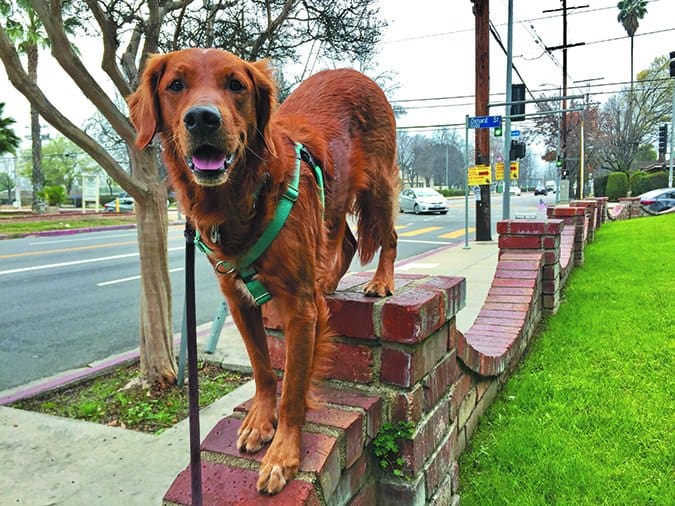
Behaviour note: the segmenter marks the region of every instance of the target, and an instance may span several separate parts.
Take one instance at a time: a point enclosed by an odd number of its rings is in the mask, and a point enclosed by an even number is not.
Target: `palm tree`
[[[631,89],[632,91],[634,78],[633,61],[634,36],[639,26],[639,20],[643,19],[647,12],[646,6],[648,2],[647,0],[621,0],[617,5],[619,12],[617,19],[623,26],[631,40]]]
[[[7,117],[3,117],[3,111],[5,104],[0,101],[0,155],[7,153],[15,153],[16,147],[17,149],[21,141],[15,133],[11,126],[11,125],[15,123],[14,119]]]
[[[12,9],[8,4],[3,10],[3,14],[7,15],[8,36],[17,44],[19,51],[27,56],[27,66],[29,79],[37,85],[37,75],[39,48],[47,46],[49,41],[41,21],[27,0],[17,0]],[[46,203],[38,196],[44,185],[42,166],[40,119],[37,109],[31,104],[30,108],[32,169],[31,177],[33,196],[32,208],[34,212],[44,213],[46,209]]]

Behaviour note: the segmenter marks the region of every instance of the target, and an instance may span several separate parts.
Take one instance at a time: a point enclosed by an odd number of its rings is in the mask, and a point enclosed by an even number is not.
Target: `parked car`
[[[117,212],[116,200],[119,201],[119,212],[134,212],[134,202],[133,198],[128,197],[124,198],[120,198],[113,200],[109,202],[104,205],[104,212]]]
[[[535,187],[534,191],[534,195],[547,195],[548,193],[548,191],[545,186],[539,185]]]
[[[649,211],[656,213],[662,212],[675,207],[675,189],[671,188],[663,188],[650,191],[640,195],[640,205],[647,209]]]
[[[439,212],[442,214],[447,214],[448,210],[447,202],[444,196],[432,188],[416,188],[412,189],[406,189],[401,192],[399,196],[400,212],[413,212],[417,214],[424,212]]]
[[[521,196],[521,190],[519,186],[511,184],[509,188],[509,193],[512,195],[517,196]]]

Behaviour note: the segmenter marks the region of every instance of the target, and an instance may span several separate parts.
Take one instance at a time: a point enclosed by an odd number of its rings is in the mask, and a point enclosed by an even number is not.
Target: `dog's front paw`
[[[365,295],[371,297],[384,297],[392,295],[393,291],[393,283],[394,282],[390,283],[376,279],[374,279],[368,283],[364,289]]]
[[[299,442],[299,435],[294,437],[289,437],[285,434],[278,433],[275,438],[266,455],[262,460],[257,485],[257,490],[262,493],[273,494],[280,492],[289,481],[296,476],[300,465]]]
[[[254,453],[260,450],[264,444],[272,440],[275,433],[277,420],[275,410],[275,406],[273,402],[258,401],[254,400],[253,405],[238,431],[237,448],[240,452]]]

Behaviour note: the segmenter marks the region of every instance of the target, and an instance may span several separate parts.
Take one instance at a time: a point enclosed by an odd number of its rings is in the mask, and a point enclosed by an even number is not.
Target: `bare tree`
[[[75,3],[81,19],[91,19],[103,45],[102,68],[121,97],[126,97],[133,91],[148,54],[190,45],[224,47],[247,59],[270,57],[280,63],[297,58],[302,46],[314,40],[321,41],[321,55],[355,60],[373,49],[384,23],[378,19],[373,0],[323,0],[311,2],[296,0],[189,1],[152,0],[146,1],[121,1],[82,0]],[[35,82],[31,81],[20,60],[16,48],[8,37],[6,26],[0,26],[0,57],[11,82],[36,108],[44,119],[88,153],[117,183],[135,199],[141,271],[140,336],[141,378],[145,386],[161,390],[175,383],[176,371],[172,339],[171,295],[167,249],[168,222],[166,204],[168,183],[163,177],[156,144],[141,151],[134,147],[135,132],[126,115],[90,73],[67,33],[60,1],[30,0],[30,4],[41,21],[49,39],[53,57],[72,79],[80,93],[91,101],[121,139],[127,144],[131,169],[130,173],[96,140],[74,124],[52,105]]]

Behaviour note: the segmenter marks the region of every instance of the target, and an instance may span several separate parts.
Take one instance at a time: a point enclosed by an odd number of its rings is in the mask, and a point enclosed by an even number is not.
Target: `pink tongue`
[[[216,159],[208,158],[203,158],[193,157],[192,160],[195,168],[202,170],[218,170],[223,168],[226,157],[224,155]]]

